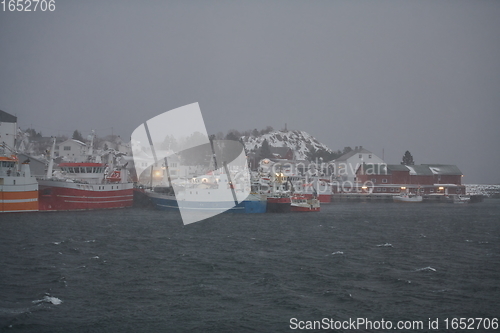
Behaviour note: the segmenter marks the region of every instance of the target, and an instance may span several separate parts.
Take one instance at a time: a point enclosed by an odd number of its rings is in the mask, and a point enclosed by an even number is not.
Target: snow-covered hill
[[[248,153],[255,152],[261,147],[264,140],[267,140],[270,147],[290,147],[294,152],[294,159],[299,160],[306,160],[311,153],[324,153],[333,154],[333,151],[328,147],[320,142],[311,135],[304,131],[296,131],[274,131],[257,137],[251,136],[246,136],[242,137],[246,149]]]

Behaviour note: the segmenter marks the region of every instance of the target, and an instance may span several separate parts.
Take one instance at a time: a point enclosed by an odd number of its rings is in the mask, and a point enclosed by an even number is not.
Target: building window
[[[382,179],[382,183],[387,183],[387,179],[383,178],[385,179]]]
[[[391,188],[390,191],[393,192],[394,192],[394,188]]]
[[[376,191],[379,192],[382,190],[379,188],[377,188]]]
[[[385,192],[388,190],[385,188],[383,188],[382,191]]]
[[[434,189],[430,189],[430,191],[428,192],[433,193],[434,191]]]
[[[71,146],[64,146],[64,150],[67,151],[71,150]]]
[[[376,183],[376,179],[371,179],[371,182]]]
[[[370,155],[369,153],[368,158],[371,159],[372,157],[371,153]]]
[[[359,154],[359,158],[361,159],[362,158],[362,154]]]

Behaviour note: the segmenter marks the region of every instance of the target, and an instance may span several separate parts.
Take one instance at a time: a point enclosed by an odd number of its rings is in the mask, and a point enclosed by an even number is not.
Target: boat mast
[[[57,138],[53,137],[53,142],[52,146],[50,150],[49,161],[49,163],[47,171],[47,178],[51,178],[52,176],[54,160],[54,153],[56,141],[56,139]]]
[[[214,142],[215,135],[210,135],[210,137],[209,137],[212,153],[213,160],[214,164],[214,171],[218,169],[217,165],[216,156],[214,148]]]

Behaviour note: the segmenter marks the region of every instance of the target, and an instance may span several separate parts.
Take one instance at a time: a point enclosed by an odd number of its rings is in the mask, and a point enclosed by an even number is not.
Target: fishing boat
[[[59,170],[53,171],[53,158],[52,154],[55,146],[55,139],[51,151],[51,156],[46,177],[38,179],[39,189],[39,211],[60,211],[83,210],[106,209],[130,207],[133,203],[133,183],[128,181],[127,171],[125,166],[114,168],[104,163],[97,161],[93,155],[89,155],[89,161],[85,162],[72,162],[62,163],[58,164]]]
[[[17,212],[38,211],[38,185],[35,177],[31,176],[29,164],[29,158],[25,159],[22,163],[19,163],[19,159],[16,153],[16,134],[18,133],[17,122],[17,117],[0,110],[0,206],[0,213],[5,212]]]
[[[145,192],[157,209],[164,210],[180,210],[184,220],[189,221],[198,220],[218,214],[227,212],[232,213],[265,213],[267,204],[266,196],[251,190],[251,184],[243,149],[240,143],[226,142],[226,145],[240,145],[235,148],[241,151],[239,158],[229,163],[223,162],[221,167],[217,159],[216,147],[221,141],[213,140],[207,146],[198,148],[198,156],[204,153],[203,149],[207,149],[212,155],[209,165],[192,166],[198,175],[180,177],[177,171],[173,177],[170,170],[173,164],[179,166],[179,159],[173,156],[164,159],[163,167],[165,172],[159,186],[153,186]],[[199,216],[194,216],[197,212]],[[150,183],[153,184],[153,178]]]
[[[235,200],[231,192],[227,190],[228,188],[233,190],[237,196],[244,191],[238,184],[235,187],[225,174],[213,174],[209,176],[198,177],[187,180],[178,180],[173,182],[172,186],[156,186],[145,192],[157,209],[164,210],[177,210],[181,208],[184,212],[212,212],[247,213],[265,213],[267,204],[266,197],[258,193],[252,192],[242,201]]]
[[[455,195],[453,196],[452,197],[452,202],[455,204],[463,204],[470,203],[471,201],[471,197],[467,195]]]
[[[326,179],[314,178],[300,178],[294,182],[294,186],[295,192],[305,196],[307,198],[317,198],[320,203],[324,204],[331,203],[332,192],[330,182]]]
[[[268,195],[267,200],[267,212],[272,213],[286,213],[291,211],[291,199],[289,193],[277,192],[273,192]]]
[[[320,211],[320,200],[314,197],[307,197],[303,195],[292,195],[291,198],[291,211],[294,212],[316,212]]]
[[[38,211],[38,184],[35,177],[31,176],[29,165],[29,159],[20,164],[16,155],[9,155],[5,154],[6,148],[4,143],[0,148],[1,153],[0,156],[0,213],[15,212],[27,212]]]
[[[293,185],[289,181],[285,175],[280,171],[274,174],[269,180],[269,188],[267,196],[267,212],[272,213],[286,213],[291,211],[291,190],[289,187],[293,188]]]
[[[393,196],[393,201],[396,202],[410,203],[415,202],[421,202],[423,201],[423,197],[421,195],[405,192],[401,193],[401,194]]]

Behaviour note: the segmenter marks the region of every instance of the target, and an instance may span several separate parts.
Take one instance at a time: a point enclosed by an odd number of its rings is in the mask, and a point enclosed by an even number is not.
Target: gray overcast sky
[[[386,163],[399,163],[404,152],[409,149],[418,163],[445,163],[458,165],[464,173],[466,183],[500,183],[500,129],[500,1],[156,1],[55,1],[57,9],[53,12],[0,12],[0,109],[18,116],[21,128],[33,127],[45,134],[70,134],[77,128],[85,135],[95,128],[101,136],[114,132],[128,138],[140,123],[165,111],[199,101],[208,132],[273,127],[305,130],[334,150],[362,145],[381,157],[384,148]]]

